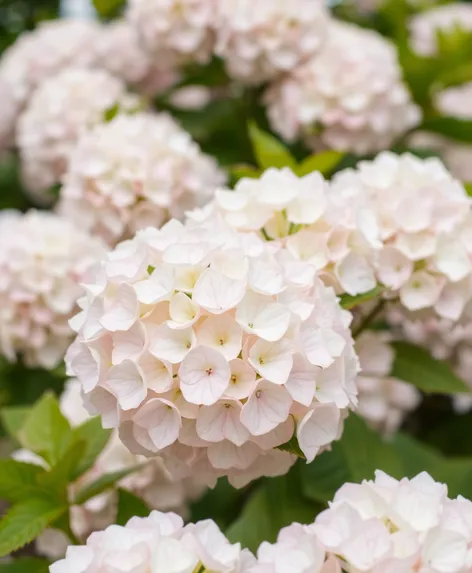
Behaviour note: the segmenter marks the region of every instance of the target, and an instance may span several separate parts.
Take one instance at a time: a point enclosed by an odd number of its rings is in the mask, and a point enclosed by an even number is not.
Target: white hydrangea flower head
[[[391,338],[388,332],[364,331],[356,340],[356,351],[359,357],[361,372],[356,381],[359,393],[357,411],[373,428],[387,435],[395,433],[403,422],[407,414],[417,407],[421,399],[421,394],[414,386],[396,378],[390,376],[395,355],[395,351],[389,343]]]
[[[2,106],[0,127],[1,133],[0,142],[13,144],[15,127],[19,116],[34,91],[42,82],[69,67],[89,67],[96,64],[97,55],[96,48],[103,29],[98,23],[91,21],[68,19],[62,19],[40,23],[34,31],[24,32],[10,48],[5,51],[0,62],[0,87]]]
[[[126,20],[116,20],[104,27],[99,39],[97,48],[99,65],[132,86],[140,93],[152,95],[165,91],[174,85],[181,78],[176,68],[170,68],[167,64],[152,62],[149,56],[140,45],[138,36],[134,27]]]
[[[65,217],[70,218],[113,245],[126,236],[132,236],[139,229],[151,225],[160,226],[171,217],[182,218],[185,210],[204,204],[213,197],[216,188],[226,180],[213,158],[203,154],[188,132],[184,131],[169,114],[138,113],[134,114],[119,114],[108,123],[102,123],[82,134],[70,158],[69,168],[63,180],[59,210]]]
[[[250,84],[257,84],[270,80],[292,69],[320,50],[327,32],[328,12],[324,0],[276,0],[257,2],[250,0],[218,0],[217,39],[215,51],[224,61],[230,76]]]
[[[404,478],[399,481],[378,470],[373,481],[365,481],[361,484],[347,483],[339,489],[328,509],[318,515],[312,528],[325,550],[339,557],[342,570],[369,573],[396,571],[421,571],[463,573],[470,571],[470,547],[472,540],[472,502],[460,496],[454,500],[447,498],[447,486],[434,481],[430,475],[424,472],[411,479]]]
[[[77,311],[76,302],[83,292],[80,282],[85,279],[90,268],[105,251],[100,242],[53,213],[30,211],[25,214],[3,211],[0,218],[0,353],[10,361],[15,361],[19,354],[29,366],[40,366],[50,369],[56,366],[63,358],[74,334],[68,323],[69,318]]]
[[[465,2],[454,2],[446,5],[436,7],[420,13],[413,17],[409,24],[411,44],[414,50],[419,54],[426,56],[434,55],[438,51],[437,38],[438,31],[449,33],[453,32],[457,27],[469,32],[472,32],[472,6]]]
[[[104,530],[91,534],[85,546],[70,546],[67,551],[66,558],[51,565],[50,573],[84,573],[88,572],[105,573],[115,570],[125,573],[134,573],[138,571],[158,571],[163,573],[199,571],[217,573],[248,573],[256,560],[248,549],[242,549],[239,543],[232,545],[211,519],[185,525],[180,517],[173,513],[163,513],[154,510],[147,518],[132,517],[125,526],[112,525]]]
[[[340,307],[333,290],[321,284],[312,266],[297,260],[277,243],[269,244],[253,234],[236,232],[220,220],[214,218],[200,223],[171,221],[158,230],[152,227],[139,232],[134,239],[120,244],[102,265],[102,272],[87,288],[87,296],[80,301],[83,311],[72,321],[79,335],[69,350],[67,360],[69,371],[79,378],[91,413],[100,413],[105,426],[120,428],[120,438],[136,453],[173,455],[183,468],[215,475],[227,475],[237,487],[261,475],[283,474],[294,461],[293,455],[275,449],[296,435],[302,451],[310,461],[340,435],[346,410],[356,402],[355,380],[358,365],[349,328],[351,315]]]
[[[176,66],[193,62],[202,64],[210,60],[214,46],[214,30],[218,0],[129,0],[127,15],[128,20],[138,35],[141,44],[152,60],[157,64],[164,61],[167,65]]]
[[[123,82],[103,70],[92,70],[77,68],[70,68],[43,82],[30,99],[29,105],[18,120],[17,145],[20,153],[23,180],[27,189],[41,197],[49,188],[58,183],[67,168],[70,156],[80,134],[88,128],[103,120],[106,111],[121,103],[126,104],[126,92]]]
[[[374,213],[381,239],[382,247],[376,258],[376,272],[379,282],[398,293],[402,305],[411,312],[428,308],[433,309],[442,317],[458,320],[470,296],[469,282],[472,269],[471,262],[471,220],[470,201],[462,184],[453,178],[438,158],[420,159],[410,154],[397,155],[390,152],[383,152],[372,161],[361,161],[355,170],[348,169],[337,174],[332,182],[334,194],[343,192],[361,193]]]
[[[418,107],[414,104],[404,83],[396,49],[391,43],[376,32],[340,22],[332,22],[329,27],[327,40],[321,52],[306,63],[297,67],[289,74],[274,83],[266,93],[265,100],[268,106],[268,116],[273,129],[289,142],[303,136],[307,143],[315,148],[323,145],[343,151],[350,151],[361,155],[378,151],[390,147],[392,143],[420,121],[421,113]]]

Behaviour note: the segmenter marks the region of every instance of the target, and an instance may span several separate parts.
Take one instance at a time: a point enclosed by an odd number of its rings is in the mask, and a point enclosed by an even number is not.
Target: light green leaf
[[[119,525],[125,525],[133,516],[142,517],[146,517],[150,514],[150,510],[146,503],[140,498],[134,494],[126,490],[120,488],[118,491],[118,508],[115,523]]]
[[[406,342],[395,342],[391,344],[395,350],[395,358],[392,370],[391,375],[412,384],[421,390],[426,393],[453,394],[470,392],[465,383],[453,373],[450,367],[446,362],[435,359],[425,349]]]
[[[113,488],[120,480],[129,475],[144,468],[148,464],[144,463],[119,471],[105,474],[95,481],[80,490],[75,497],[74,504],[80,505],[109,489]]]
[[[340,296],[340,303],[343,308],[349,310],[361,304],[369,301],[377,297],[383,293],[386,289],[383,285],[378,285],[368,292],[357,295],[352,295],[344,294]]]
[[[81,475],[93,465],[97,457],[105,447],[111,436],[112,430],[102,429],[100,417],[95,417],[87,421],[73,430],[73,436],[75,441],[83,441],[85,444],[85,449],[78,463],[72,476],[72,479],[75,479]]]
[[[472,196],[472,182],[465,182],[467,183],[463,183],[463,185],[466,191],[469,196]]]
[[[107,18],[113,15],[119,11],[125,4],[125,0],[93,0],[93,4],[99,15],[103,18]]]
[[[289,167],[296,170],[296,162],[287,147],[276,138],[270,134],[260,129],[254,122],[249,122],[249,134],[253,147],[255,157],[259,166],[264,170],[270,167]]]
[[[230,174],[234,177],[236,181],[243,178],[257,178],[262,174],[262,170],[250,165],[246,164],[237,164],[232,166],[228,169]]]
[[[307,158],[296,167],[295,172],[298,176],[303,176],[315,171],[317,171],[325,175],[330,174],[341,161],[345,155],[344,153],[330,150],[329,151],[325,151],[315,155],[312,155]]]
[[[31,410],[31,407],[19,406],[9,406],[11,407],[6,407],[1,410],[0,415],[2,423],[5,429],[11,437],[16,439],[19,431],[24,423]]]
[[[21,462],[11,459],[0,459],[0,498],[12,502],[17,502],[40,493],[45,489],[38,485],[38,477],[42,474],[46,473],[44,469],[35,465]]]
[[[45,559],[33,557],[22,557],[14,560],[8,563],[0,563],[0,573],[49,573],[49,562]]]
[[[420,130],[439,134],[461,142],[472,143],[472,120],[459,119],[455,117],[442,116],[438,116],[427,120],[420,126]]]
[[[40,484],[55,492],[58,497],[62,496],[65,500],[67,497],[67,485],[73,481],[76,474],[76,468],[80,463],[86,449],[86,445],[84,441],[75,441],[64,454],[56,464],[52,467],[50,471],[40,476],[38,480]]]
[[[51,523],[67,510],[67,506],[58,506],[51,500],[44,498],[33,498],[21,502],[11,507],[0,522],[0,557],[5,556],[19,549],[36,538]]]

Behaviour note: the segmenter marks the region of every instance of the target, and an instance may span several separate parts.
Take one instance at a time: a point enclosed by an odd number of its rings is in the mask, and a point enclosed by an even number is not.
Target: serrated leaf
[[[415,386],[426,393],[453,394],[471,392],[465,383],[453,373],[450,367],[446,362],[435,359],[424,348],[405,342],[393,342],[392,345],[395,351],[395,357],[392,369],[391,375],[407,382]]]
[[[112,430],[103,429],[99,416],[86,421],[81,425],[73,429],[73,439],[76,441],[83,441],[85,444],[85,449],[72,475],[72,479],[75,479],[87,471],[94,463],[97,457],[106,446],[111,436]]]
[[[289,167],[296,170],[296,161],[284,144],[275,137],[259,128],[254,122],[249,122],[249,134],[257,163],[264,170],[270,167]]]
[[[73,481],[76,473],[76,469],[82,458],[86,449],[86,445],[84,441],[77,441],[72,443],[70,447],[56,464],[49,471],[38,478],[39,483],[45,487],[54,491],[59,497],[62,495],[64,499],[67,499],[67,485]]]
[[[1,409],[0,415],[2,423],[5,429],[11,437],[16,439],[17,435],[25,421],[31,410],[31,407],[25,406],[12,406],[6,407]]]
[[[19,549],[33,540],[44,531],[45,528],[67,510],[67,506],[57,506],[50,500],[43,498],[32,498],[26,501],[23,501],[11,507],[0,522],[0,557],[5,556]]]
[[[35,465],[17,461],[12,459],[0,459],[0,498],[10,502],[16,502],[38,494],[42,490],[37,481],[39,476],[46,473],[44,469]]]
[[[384,292],[385,292],[386,288],[384,286],[378,285],[368,292],[357,295],[352,295],[344,294],[339,297],[341,306],[345,309],[349,310],[361,304],[369,301],[377,297]]]
[[[290,453],[295,455],[301,459],[306,460],[306,457],[302,451],[299,445],[297,437],[293,436],[288,442],[277,447],[277,449]]]
[[[435,133],[459,141],[467,143],[472,143],[472,120],[459,119],[455,117],[443,116],[438,116],[427,120],[419,127],[420,130]]]
[[[30,557],[22,557],[14,560],[8,563],[0,563],[0,573],[49,573],[49,562],[45,559]]]
[[[145,501],[129,491],[119,488],[118,491],[118,503],[117,516],[115,522],[118,525],[125,525],[133,516],[142,517],[146,517],[150,514],[150,510]]]
[[[329,151],[325,151],[318,154],[309,156],[296,167],[295,172],[298,176],[303,176],[315,171],[317,171],[325,175],[330,174],[341,161],[345,155],[344,153],[330,150]]]

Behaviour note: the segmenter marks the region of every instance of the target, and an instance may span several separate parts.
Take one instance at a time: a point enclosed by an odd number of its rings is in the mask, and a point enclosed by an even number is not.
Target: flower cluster
[[[326,41],[320,53],[271,86],[265,96],[269,118],[273,128],[287,140],[292,141],[301,136],[314,148],[325,145],[335,149],[364,154],[388,148],[394,140],[416,125],[420,119],[420,110],[412,103],[410,95],[402,80],[402,75],[395,47],[377,33],[340,22],[331,22]]]
[[[95,64],[97,56],[96,47],[102,32],[98,24],[81,20],[66,20],[49,21],[42,23],[32,32],[26,32],[4,53],[0,62],[0,91],[2,95],[2,103],[0,127],[1,131],[0,143],[5,145],[13,143],[14,133],[17,120],[35,89],[45,80],[69,67],[89,67]]]
[[[101,244],[68,222],[51,213],[31,211],[25,214],[4,211],[0,219],[0,353],[12,362],[20,353],[28,365],[37,365],[51,369],[62,360],[73,334],[68,321],[76,309],[76,300],[83,293],[79,283],[84,279],[89,268],[103,252]]]
[[[240,544],[231,544],[212,520],[207,520],[184,526],[182,519],[177,514],[154,511],[146,518],[133,517],[125,526],[112,525],[103,531],[93,533],[88,539],[85,546],[72,546],[68,548],[66,558],[53,564],[50,568],[51,573],[84,573],[88,572],[103,573],[114,571],[129,573],[149,571],[167,573],[174,572],[185,573],[210,571],[214,573],[248,573],[255,560],[252,554],[246,549],[241,549]]]
[[[324,0],[273,0],[269,2],[254,2],[250,0],[219,0],[218,6],[216,53],[223,58],[230,76],[251,84],[262,83],[292,69],[320,50],[327,32],[328,16]]]
[[[139,232],[133,240],[121,243],[103,264],[102,273],[87,289],[87,295],[80,303],[84,311],[73,320],[79,335],[68,354],[69,371],[80,379],[91,411],[101,414],[105,425],[119,427],[122,440],[135,452],[151,456],[159,452],[174,454],[188,465],[220,475],[226,474],[237,486],[263,474],[284,473],[293,462],[293,455],[272,449],[289,441],[295,433],[307,460],[311,460],[342,433],[343,411],[355,403],[357,362],[349,329],[351,315],[340,308],[333,290],[324,286],[315,275],[314,267],[296,259],[279,245],[266,243],[253,234],[238,233],[216,218],[200,223],[181,224],[173,219],[160,230],[149,228]]]
[[[40,196],[60,180],[67,168],[70,155],[81,132],[102,120],[106,111],[123,101],[125,90],[123,82],[104,71],[70,68],[43,82],[31,98],[28,106],[18,122],[17,143],[21,156],[22,172],[25,185],[31,192]]]
[[[191,62],[205,63],[210,59],[214,45],[214,27],[217,7],[219,0],[130,0],[127,13],[127,18],[135,30],[143,47],[155,63],[165,62],[166,65],[173,66]]]
[[[120,114],[108,123],[99,124],[81,136],[71,157],[61,193],[60,212],[114,245],[125,235],[133,235],[138,229],[152,225],[160,226],[171,217],[182,218],[185,209],[205,204],[213,195],[215,188],[224,181],[224,175],[219,170],[213,158],[203,154],[198,146],[184,130],[167,114],[138,113],[129,115]]]

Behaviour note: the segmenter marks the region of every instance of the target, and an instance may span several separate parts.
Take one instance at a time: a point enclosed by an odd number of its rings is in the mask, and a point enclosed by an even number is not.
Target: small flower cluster
[[[215,188],[226,179],[212,157],[203,154],[198,146],[184,130],[167,114],[138,113],[129,115],[120,114],[108,123],[102,123],[84,133],[80,138],[71,157],[61,193],[60,212],[113,245],[125,236],[133,235],[138,229],[151,225],[160,226],[171,217],[182,218],[185,209],[202,205],[213,197]]]
[[[67,168],[70,155],[81,132],[104,119],[105,112],[124,100],[126,93],[124,85],[121,81],[102,70],[92,70],[76,68],[70,68],[43,82],[31,98],[28,106],[18,121],[17,144],[21,157],[23,181],[29,190],[40,197],[51,187],[59,182]]]
[[[257,84],[270,80],[292,69],[320,50],[327,32],[328,15],[324,0],[272,0],[268,2],[254,2],[250,0],[219,0],[216,26],[217,36],[215,51],[225,62],[229,75],[250,84]]]
[[[31,211],[26,214],[4,211],[0,220],[0,353],[13,362],[20,354],[28,365],[52,368],[62,360],[68,346],[72,340],[73,332],[68,323],[69,318],[76,312],[76,300],[83,292],[79,284],[85,277],[90,266],[103,254],[104,250],[99,242],[52,213]]]
[[[268,115],[273,128],[287,140],[292,141],[301,136],[314,148],[324,145],[340,150],[352,151],[358,154],[365,154],[388,148],[397,138],[419,123],[421,115],[419,108],[412,103],[410,95],[403,81],[395,47],[377,33],[340,22],[332,22],[329,27],[326,43],[320,53],[271,86],[266,94],[265,100],[268,106]]]
[[[122,243],[108,257],[97,280],[86,287],[87,295],[80,303],[84,311],[72,321],[79,334],[67,357],[70,373],[80,378],[91,413],[100,413],[105,426],[119,427],[122,440],[135,452],[150,456],[160,452],[171,454],[186,464],[217,475],[228,475],[237,487],[260,475],[284,473],[294,461],[293,455],[273,449],[289,441],[295,433],[306,459],[311,460],[341,434],[344,411],[355,403],[355,381],[358,365],[349,328],[351,315],[340,308],[333,290],[322,285],[312,266],[296,259],[278,244],[266,243],[253,234],[239,233],[214,218],[206,222],[183,225],[173,219],[160,230],[150,228],[139,232],[133,240]]]
[[[201,521],[195,524],[184,525],[182,519],[177,514],[154,511],[146,518],[133,517],[125,526],[112,525],[103,531],[93,533],[88,539],[85,546],[72,546],[68,548],[66,558],[50,566],[50,573],[85,573],[89,572],[104,573],[115,571],[126,573],[134,573],[140,571],[171,573],[211,572],[216,573],[248,573],[255,560],[252,554],[246,549],[241,549],[240,544],[231,544],[212,520]]]

